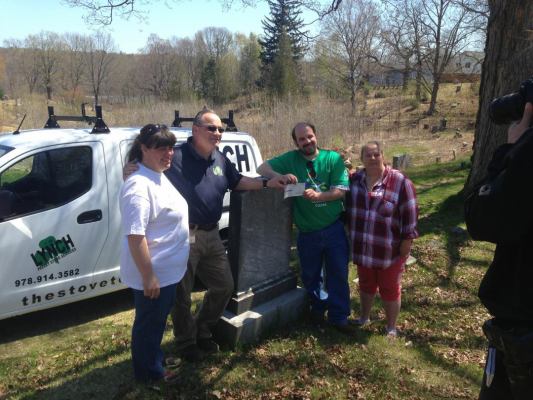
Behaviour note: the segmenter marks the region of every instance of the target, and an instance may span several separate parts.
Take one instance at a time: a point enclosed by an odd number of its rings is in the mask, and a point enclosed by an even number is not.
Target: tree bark
[[[492,99],[518,90],[520,83],[526,79],[533,76],[533,1],[515,0],[489,0],[490,13],[480,87],[479,109],[477,115],[471,170],[465,186],[466,191],[471,190],[485,175],[488,164],[495,149],[506,141],[507,126],[498,126],[491,122],[488,115],[488,108]]]

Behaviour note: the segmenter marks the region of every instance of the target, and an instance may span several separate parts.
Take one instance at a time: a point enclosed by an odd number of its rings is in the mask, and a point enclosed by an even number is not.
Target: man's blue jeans
[[[134,296],[135,314],[135,318],[132,329],[132,335],[131,350],[135,379],[142,382],[153,381],[163,378],[164,374],[163,362],[164,356],[160,346],[169,313],[174,304],[176,296],[176,283],[162,288],[161,287],[159,297],[153,300],[145,297],[143,291],[132,289]]]
[[[343,225],[340,221],[320,230],[312,232],[299,232],[297,243],[303,285],[307,290],[311,305],[311,313],[323,313],[327,310],[329,323],[342,325],[347,323],[347,319],[350,314],[350,298],[348,278],[349,247]],[[321,270],[324,260],[326,271],[326,286],[328,293],[328,297],[325,301],[320,299]]]

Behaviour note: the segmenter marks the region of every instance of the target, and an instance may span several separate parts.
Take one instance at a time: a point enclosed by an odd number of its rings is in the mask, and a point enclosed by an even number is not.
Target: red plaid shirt
[[[418,238],[417,224],[418,209],[414,184],[401,173],[387,166],[381,180],[373,186],[372,191],[368,192],[366,185],[366,171],[362,170],[350,175],[350,190],[347,196],[347,208],[354,263],[362,267],[373,268],[387,268],[399,261],[399,247],[401,240]]]

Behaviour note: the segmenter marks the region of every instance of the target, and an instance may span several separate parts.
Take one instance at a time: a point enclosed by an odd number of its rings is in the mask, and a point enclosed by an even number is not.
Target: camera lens
[[[525,104],[524,99],[520,93],[512,93],[507,95],[494,99],[489,106],[489,116],[494,123],[499,124],[507,124],[513,121],[521,120]]]

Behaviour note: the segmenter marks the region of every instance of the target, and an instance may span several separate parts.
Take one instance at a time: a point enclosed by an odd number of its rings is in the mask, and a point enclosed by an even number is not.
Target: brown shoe
[[[342,333],[347,335],[352,336],[358,331],[357,326],[354,322],[353,320],[347,320],[346,322],[342,324],[338,324],[330,323],[329,325],[338,331]]]

